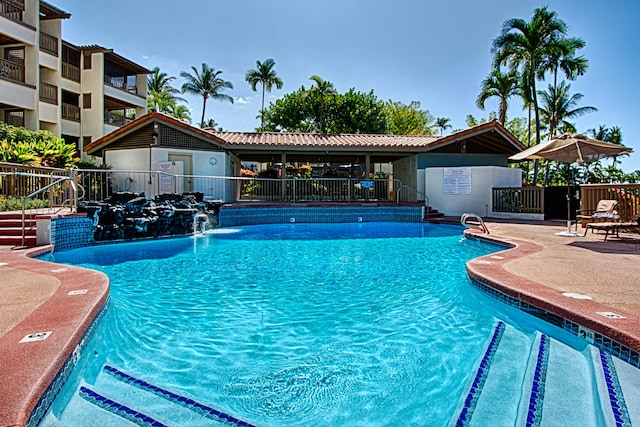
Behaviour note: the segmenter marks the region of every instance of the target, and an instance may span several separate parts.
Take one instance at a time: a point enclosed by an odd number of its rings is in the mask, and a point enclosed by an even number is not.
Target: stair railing
[[[429,208],[429,198],[427,194],[415,188],[405,184],[400,184],[398,188],[397,187],[396,193],[395,200],[396,198],[396,203],[400,203],[400,198],[399,198],[401,190],[410,190],[414,192],[419,195],[424,196],[425,200],[425,218],[428,218],[430,209]]]
[[[26,233],[32,229],[33,225],[27,231],[26,222],[26,207],[28,200],[49,189],[66,181],[69,182],[72,193],[72,198],[64,200],[58,210],[53,213],[55,213],[64,208],[68,202],[72,213],[77,208],[78,194],[77,176],[72,169],[69,176],[57,176],[16,172],[12,175],[56,179],[56,180],[30,194],[25,196],[22,201],[21,229],[21,246],[24,247],[26,242]]]

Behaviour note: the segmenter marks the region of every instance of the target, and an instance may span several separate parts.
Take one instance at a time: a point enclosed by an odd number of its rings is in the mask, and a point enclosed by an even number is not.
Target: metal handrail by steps
[[[425,218],[429,218],[429,199],[428,195],[421,191],[415,188],[405,184],[400,184],[400,185],[396,191],[396,195],[395,198],[397,203],[399,203],[400,198],[399,200],[400,191],[404,189],[406,189],[411,190],[420,195],[424,196],[425,200]]]
[[[464,213],[461,217],[460,223],[467,228],[475,228],[480,229],[483,233],[490,234],[489,230],[481,217],[475,214],[471,213]]]
[[[70,176],[57,176],[27,173],[15,172],[13,175],[45,178],[56,179],[56,180],[28,195],[23,198],[22,203],[22,207],[21,224],[22,228],[21,235],[21,246],[24,247],[26,242],[26,235],[27,231],[26,222],[26,206],[28,200],[56,185],[63,183],[61,182],[69,181],[73,196],[71,199],[67,199],[63,201],[62,206],[59,206],[57,212],[62,209],[67,202],[70,202],[70,208],[72,213],[77,208],[78,196],[78,186],[71,170]]]

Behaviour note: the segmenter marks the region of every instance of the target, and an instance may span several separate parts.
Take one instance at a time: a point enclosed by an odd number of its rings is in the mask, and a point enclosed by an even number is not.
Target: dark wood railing
[[[621,221],[625,222],[633,220],[635,216],[640,213],[640,184],[586,184],[580,186],[581,213],[585,214],[595,211],[597,204],[600,200],[615,200],[619,202],[616,208]]]
[[[62,77],[78,82],[80,82],[80,67],[64,61],[62,63]]]
[[[57,57],[58,55],[58,38],[42,32],[40,32],[39,45],[41,50]]]
[[[9,18],[16,21],[23,21],[24,1],[20,0],[13,1],[5,0],[0,0],[0,14]]]
[[[70,120],[79,122],[80,120],[80,108],[77,106],[72,104],[64,103],[63,101],[62,106],[62,118]]]
[[[137,87],[135,86],[128,85],[126,82],[127,77],[114,77],[106,75],[104,77],[104,81],[107,85],[126,91],[130,93],[137,94]]]
[[[40,101],[41,101],[57,105],[58,103],[58,87],[54,85],[48,84],[40,81],[39,96]]]
[[[25,81],[25,67],[22,65],[9,60],[4,59],[0,59],[0,77],[9,79],[24,83]]]
[[[122,126],[130,121],[130,120],[125,117],[121,112],[116,112],[105,110],[104,119],[104,123],[116,126]]]
[[[527,213],[544,214],[544,187],[509,187],[507,188],[492,188],[492,210],[496,212],[521,213]]]

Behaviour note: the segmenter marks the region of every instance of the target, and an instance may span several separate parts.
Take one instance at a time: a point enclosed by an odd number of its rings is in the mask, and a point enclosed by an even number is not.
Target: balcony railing
[[[492,208],[493,212],[517,213],[525,213],[544,214],[544,187],[514,187],[512,188],[492,188],[493,197],[492,204]]]
[[[25,81],[25,67],[22,65],[9,60],[4,59],[0,59],[0,77],[24,83]]]
[[[106,110],[104,117],[104,123],[109,124],[115,126],[122,126],[130,121],[127,117],[122,114],[121,110],[116,112]]]
[[[64,61],[62,63],[62,77],[78,82],[80,82],[80,67]]]
[[[40,32],[40,41],[39,39],[40,46],[40,50],[55,56],[58,57],[58,38],[42,32]]]
[[[137,94],[137,87],[135,86],[129,85],[125,82],[127,77],[114,77],[106,75],[105,74],[104,79],[105,84],[130,93]]]
[[[58,88],[57,86],[41,82],[40,84],[39,97],[40,101],[41,101],[57,105],[58,103]]]
[[[23,21],[24,1],[0,0],[0,14],[16,21]]]
[[[62,118],[65,119],[79,122],[80,120],[80,108],[77,106],[72,104],[64,103],[63,101],[62,106]]]

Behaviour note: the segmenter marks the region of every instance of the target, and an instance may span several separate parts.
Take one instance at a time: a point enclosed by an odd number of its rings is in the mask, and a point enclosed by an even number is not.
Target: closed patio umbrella
[[[632,152],[631,148],[594,139],[589,138],[582,134],[566,133],[558,137],[532,147],[510,157],[509,160],[518,161],[541,159],[552,160],[567,163],[587,163],[604,158]],[[567,200],[568,208],[567,231],[556,234],[568,236],[576,236],[577,233],[571,233],[570,204],[569,181],[568,188]]]

